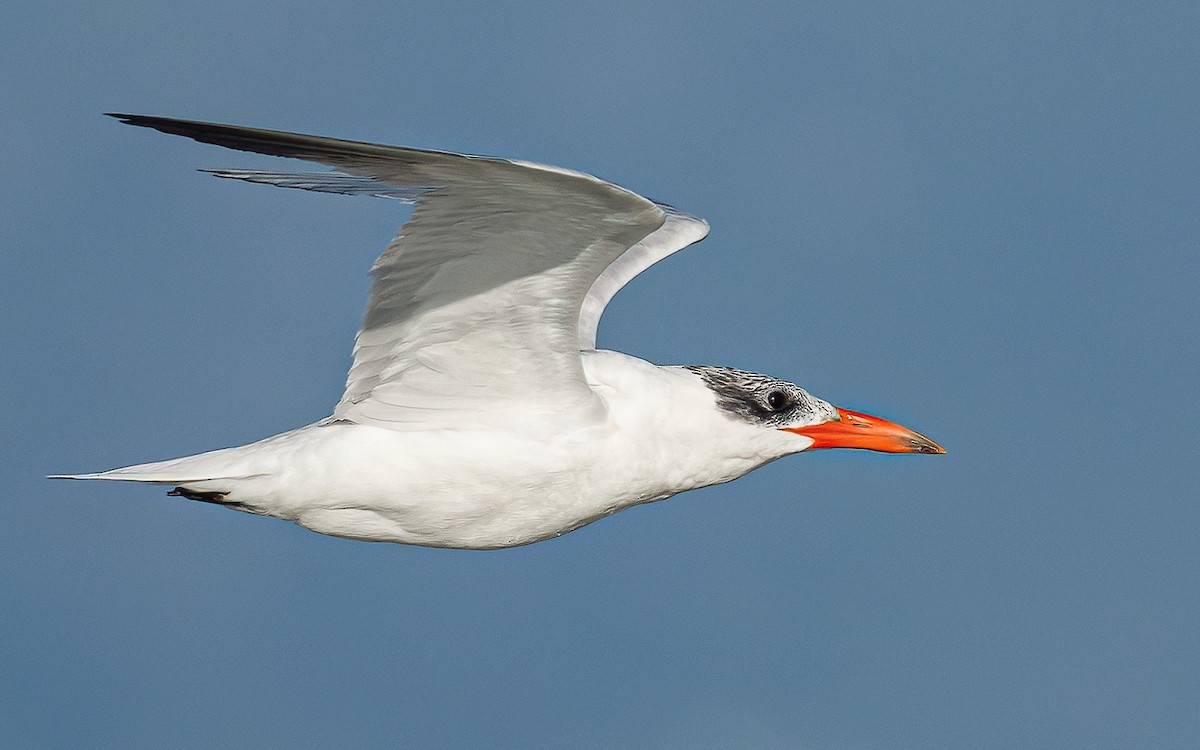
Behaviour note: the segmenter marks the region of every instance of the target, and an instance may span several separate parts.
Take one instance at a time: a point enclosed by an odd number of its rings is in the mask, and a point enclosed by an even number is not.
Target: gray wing
[[[323,163],[340,171],[312,175],[234,170],[213,171],[218,176],[319,191],[392,197],[415,203],[414,213],[372,267],[373,283],[364,323],[356,338],[354,361],[334,417],[396,429],[421,428],[553,417],[567,410],[580,417],[603,408],[585,381],[579,350],[594,347],[595,328],[605,304],[625,282],[654,262],[704,236],[708,225],[590,175],[525,162],[388,146],[235,126],[132,115],[113,115],[124,122],[235,149]]]

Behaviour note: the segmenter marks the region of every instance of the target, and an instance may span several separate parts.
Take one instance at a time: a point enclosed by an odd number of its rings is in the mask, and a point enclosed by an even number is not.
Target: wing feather
[[[558,418],[566,409],[577,415],[602,414],[602,404],[585,382],[579,350],[594,347],[596,326],[604,307],[618,289],[646,267],[707,234],[707,224],[590,175],[526,162],[390,146],[236,126],[135,115],[112,115],[124,122],[235,149],[318,162],[339,170],[317,175],[242,170],[215,170],[215,176],[317,191],[388,197],[416,203],[412,216],[376,261],[367,312],[355,342],[354,361],[334,417],[397,429]]]

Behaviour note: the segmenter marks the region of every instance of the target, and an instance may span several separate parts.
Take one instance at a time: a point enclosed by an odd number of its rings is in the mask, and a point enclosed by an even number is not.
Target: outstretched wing
[[[338,173],[296,174],[234,170],[213,171],[218,176],[319,191],[392,197],[415,203],[414,213],[372,267],[373,285],[344,394],[334,412],[335,417],[394,429],[532,420],[570,413],[579,418],[604,409],[584,379],[579,351],[594,347],[596,325],[606,303],[629,279],[665,256],[705,236],[708,225],[590,175],[526,162],[380,145],[235,126],[134,115],[115,115],[120,121],[235,149],[317,162],[337,168]]]

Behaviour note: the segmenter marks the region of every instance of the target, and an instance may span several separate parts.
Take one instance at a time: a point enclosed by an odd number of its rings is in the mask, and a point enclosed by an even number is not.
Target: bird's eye
[[[791,405],[791,400],[789,396],[782,391],[775,390],[769,393],[766,398],[767,404],[773,411],[781,411]]]

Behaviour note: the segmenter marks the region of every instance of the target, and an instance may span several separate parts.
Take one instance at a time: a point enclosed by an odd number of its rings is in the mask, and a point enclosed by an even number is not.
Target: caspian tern
[[[896,423],[838,408],[785,380],[722,366],[656,366],[628,355],[594,348],[597,324],[607,303],[621,287],[655,262],[707,236],[708,223],[588,174],[523,161],[414,149],[179,119],[114,114],[120,121],[239,150],[322,163],[337,171],[303,174],[240,170],[212,170],[219,177],[322,192],[389,197],[416,204],[412,216],[373,265],[370,298],[343,395],[330,418],[247,445],[91,474],[59,475],[55,478],[118,480],[171,485],[173,495],[290,520],[319,533],[354,539],[454,548],[505,548],[553,538],[631,506],[734,479],[782,456],[822,448],[858,448],[897,453],[945,453],[935,442]]]

